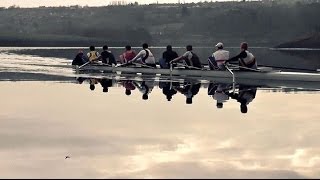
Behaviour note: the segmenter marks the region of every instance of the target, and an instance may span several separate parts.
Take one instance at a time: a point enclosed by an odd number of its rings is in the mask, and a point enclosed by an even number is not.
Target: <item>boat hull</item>
[[[116,73],[116,72],[127,73],[157,74],[175,76],[205,77],[222,78],[234,78],[230,72],[226,71],[201,70],[172,69],[172,71],[169,69],[143,68],[137,67],[120,67],[98,66],[94,66],[90,66],[82,67],[81,71],[97,71],[109,73],[111,72]],[[243,71],[233,71],[235,76],[236,81],[239,81],[239,79],[254,80],[269,80],[290,81],[294,81],[311,82],[320,83],[320,73],[313,73],[291,72],[285,72],[275,71],[265,72]]]

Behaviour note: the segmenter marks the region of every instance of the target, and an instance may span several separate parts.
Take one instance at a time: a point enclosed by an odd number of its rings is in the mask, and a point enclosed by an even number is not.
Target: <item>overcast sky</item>
[[[108,5],[111,3],[109,2],[118,1],[124,1],[128,3],[134,2],[136,1],[141,4],[146,4],[159,2],[160,3],[177,3],[179,0],[89,0],[42,0],[0,0],[0,6],[3,7],[8,7],[14,5],[16,5],[20,7],[28,7],[49,6],[62,6],[77,5],[86,6],[84,5],[93,6],[103,6]],[[183,2],[187,3],[204,1],[206,0],[180,0],[181,4]],[[238,1],[236,0],[213,0],[214,1]],[[207,1],[211,1],[211,0],[207,0]]]

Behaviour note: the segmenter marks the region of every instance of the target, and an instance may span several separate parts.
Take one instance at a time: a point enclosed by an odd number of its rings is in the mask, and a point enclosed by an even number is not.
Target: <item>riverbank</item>
[[[304,48],[315,49],[319,49],[320,47],[320,33],[316,33],[311,35],[289,42],[283,43],[275,47],[276,48]]]

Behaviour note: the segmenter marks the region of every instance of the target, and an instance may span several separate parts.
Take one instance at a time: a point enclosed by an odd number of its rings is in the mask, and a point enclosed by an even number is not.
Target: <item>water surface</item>
[[[231,97],[223,101],[223,107],[218,109],[215,95],[221,93],[218,88],[233,94],[228,85],[202,80],[195,81],[186,79],[167,81],[158,77],[133,77],[111,76],[107,84],[101,85],[102,79],[90,76],[82,80],[72,69],[55,66],[43,66],[43,64],[54,65],[62,65],[70,62],[68,58],[21,54],[1,51],[0,77],[1,97],[0,108],[0,136],[1,140],[0,151],[0,172],[3,178],[235,178],[319,178],[320,148],[319,138],[320,116],[318,112],[320,108],[320,93],[314,89],[296,89],[288,87],[249,87],[248,91],[255,90],[254,98],[247,105],[247,113],[240,112],[240,103]],[[169,101],[163,92],[167,85],[178,90]],[[148,100],[142,99],[146,83],[149,89]],[[127,82],[134,83],[130,96],[124,93],[129,87]],[[186,104],[186,97],[192,97],[192,104]],[[191,83],[196,90],[187,91]],[[245,91],[239,90],[237,85],[235,95]],[[94,84],[94,90],[90,90],[90,84]],[[108,87],[107,93],[102,91]]]

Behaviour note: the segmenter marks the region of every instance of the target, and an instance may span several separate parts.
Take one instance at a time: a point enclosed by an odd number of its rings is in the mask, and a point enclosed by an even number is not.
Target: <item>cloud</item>
[[[127,176],[117,176],[114,178],[123,177],[148,178],[148,177],[155,178],[242,178],[287,178],[291,179],[304,178],[308,178],[298,173],[293,171],[283,170],[245,170],[237,169],[233,166],[223,163],[213,164],[203,164],[195,162],[175,162],[173,163],[164,163],[158,164],[143,171],[137,172],[130,174],[125,175]]]

